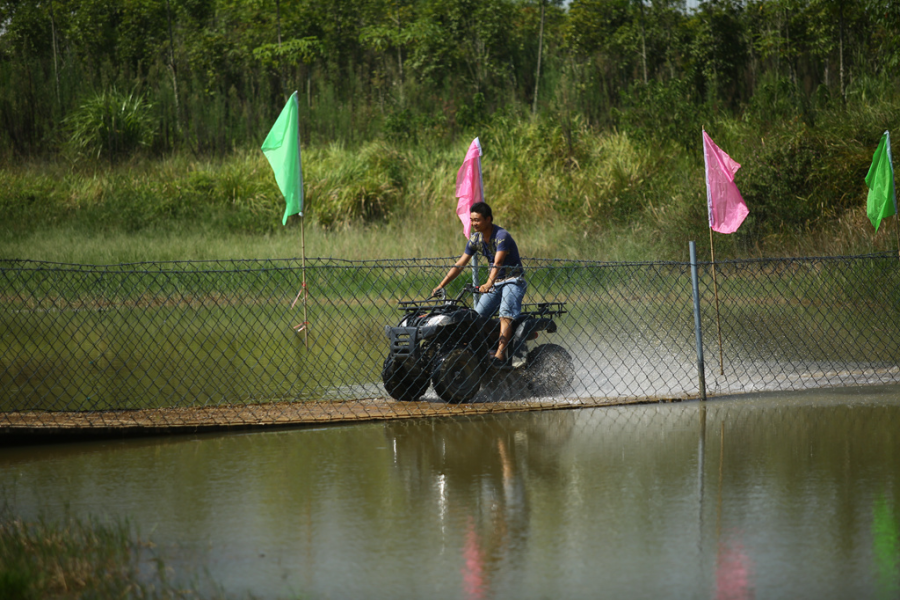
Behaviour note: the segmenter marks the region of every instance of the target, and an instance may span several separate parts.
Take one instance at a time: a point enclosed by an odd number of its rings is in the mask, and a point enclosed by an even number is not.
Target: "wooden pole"
[[[896,224],[895,231],[897,239],[898,245],[898,259],[900,259],[900,212],[898,212],[895,205],[895,212]]]
[[[900,215],[895,211],[896,222],[897,226],[895,227],[895,231],[898,243],[898,259],[900,259]]]
[[[477,253],[472,256],[472,284],[474,287],[478,287],[478,266]],[[484,191],[484,183],[481,165],[481,154],[479,154],[478,160],[479,178],[482,194],[482,202],[486,201]],[[476,301],[477,295],[473,293],[473,307],[475,307],[477,303]],[[490,273],[491,264],[487,264],[488,273]],[[480,147],[480,138],[479,140],[479,149]]]
[[[898,258],[900,258],[900,211],[898,211],[896,196],[895,183],[893,173],[893,159],[891,149],[890,131],[885,131],[884,135],[886,138],[886,146],[888,161],[891,172],[891,179],[890,200],[894,209],[894,213],[897,220],[897,227],[894,228],[898,243]]]
[[[302,172],[302,163],[300,151],[300,137],[299,124],[298,122],[297,132],[298,154],[298,163],[299,181],[298,181],[300,201],[300,212],[298,213],[301,223],[301,263],[302,285],[290,308],[293,309],[302,294],[303,300],[303,322],[292,327],[298,333],[302,330],[304,333],[304,343],[307,351],[309,347],[308,340],[309,321],[308,323],[308,297],[305,270],[305,219],[303,210],[304,206],[304,202]],[[299,103],[296,90],[292,96],[292,100],[297,103],[297,113],[299,118]]]
[[[300,136],[299,117],[299,102],[295,91],[294,98],[298,105],[297,110],[298,121],[297,130],[297,141],[298,163],[300,202],[301,238],[301,265],[302,279],[303,301],[304,341],[306,350],[308,350],[308,333],[309,329],[308,314],[308,297],[305,272],[305,233],[304,198]]]
[[[306,350],[308,350],[308,336],[309,324],[308,322],[307,289],[305,273],[305,218],[302,212],[300,213],[301,225],[301,262],[303,299],[304,341]]]
[[[711,258],[714,289],[716,316],[717,333],[720,362],[720,375],[724,375],[723,359],[722,340],[720,324],[719,302],[714,252],[713,231],[710,226],[710,236]]]

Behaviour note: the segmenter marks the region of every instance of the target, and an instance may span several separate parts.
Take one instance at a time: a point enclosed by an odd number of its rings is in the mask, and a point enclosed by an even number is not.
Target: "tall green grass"
[[[469,136],[447,143],[443,138],[371,140],[354,144],[310,145],[302,150],[306,196],[305,250],[307,255],[356,259],[456,255],[462,250],[461,228],[455,214],[455,176],[471,138],[479,134],[484,148],[483,169],[486,199],[495,209],[495,222],[511,230],[526,256],[604,260],[684,260],[688,240],[696,240],[703,256],[710,246],[699,130],[695,149],[643,130],[634,135],[614,130],[596,130],[577,117],[497,117]],[[140,260],[289,257],[301,254],[298,218],[281,228],[283,203],[263,154],[255,149],[236,149],[223,157],[198,159],[186,153],[161,160],[136,159],[120,164],[23,163],[0,170],[0,257],[105,263]],[[783,120],[764,120],[752,109],[741,119],[713,116],[705,126],[717,143],[743,165],[736,178],[751,214],[737,234],[715,237],[718,258],[861,253],[893,249],[897,243],[893,221],[876,234],[865,219],[865,175],[880,134],[900,122],[900,103],[883,93],[839,105],[825,103],[812,117],[786,112]]]
[[[36,600],[46,598],[127,598],[163,599],[196,598],[198,594],[182,582],[176,583],[170,579],[164,561],[151,549],[152,545],[135,538],[126,522],[107,523],[95,518],[81,519],[68,515],[58,520],[42,519],[27,521],[11,514],[7,508],[0,514],[0,597],[9,600]],[[213,591],[204,595],[211,598],[224,597],[219,591]],[[142,563],[149,563],[157,568],[148,569]]]

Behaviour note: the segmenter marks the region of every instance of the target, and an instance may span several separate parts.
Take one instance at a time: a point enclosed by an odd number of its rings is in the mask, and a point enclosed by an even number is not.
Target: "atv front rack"
[[[398,308],[408,313],[415,313],[424,309],[429,311],[442,306],[467,306],[464,300],[446,299],[427,299],[421,300],[398,301]]]
[[[412,356],[415,351],[418,341],[418,328],[414,327],[394,327],[386,326],[385,331],[390,340],[390,354],[396,356],[405,357]]]

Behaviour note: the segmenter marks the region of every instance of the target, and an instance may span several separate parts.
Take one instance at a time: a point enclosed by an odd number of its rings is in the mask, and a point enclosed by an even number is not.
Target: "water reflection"
[[[205,568],[225,589],[264,597],[466,598],[631,597],[746,598],[757,597],[828,598],[855,597],[896,598],[900,592],[900,387],[722,399],[718,401],[552,411],[453,419],[413,420],[276,432],[0,449],[0,483],[13,507],[24,516],[61,511],[66,503],[78,514],[127,516],[175,560],[176,570]]]
[[[544,414],[540,420],[529,414],[514,414],[436,422],[427,428],[416,422],[396,422],[385,425],[385,434],[393,450],[393,464],[396,476],[402,484],[410,504],[434,507],[444,539],[455,525],[463,522],[465,530],[461,551],[463,589],[467,598],[483,598],[488,596],[504,565],[520,565],[527,552],[531,514],[529,491],[545,482],[552,486],[559,478],[559,458],[565,451],[576,421],[576,413],[570,410]]]
[[[745,600],[753,597],[751,582],[752,563],[740,540],[740,532],[735,532],[723,540],[719,540],[716,558],[716,592],[715,596],[717,600]]]

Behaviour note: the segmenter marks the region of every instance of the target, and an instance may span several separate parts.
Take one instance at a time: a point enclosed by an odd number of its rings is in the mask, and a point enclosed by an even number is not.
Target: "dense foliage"
[[[104,206],[104,198],[120,198],[107,212],[131,230],[157,219],[193,215],[199,197],[215,206],[222,187],[229,187],[231,206],[251,207],[231,225],[238,230],[259,230],[276,198],[253,158],[236,170],[234,185],[215,180],[192,166],[147,188],[145,201],[125,200],[135,179],[111,174],[105,180],[129,185],[82,197],[70,190],[97,188],[96,180],[71,181],[99,165],[182,156],[198,164],[258,147],[290,92],[300,90],[302,139],[314,151],[306,179],[318,223],[327,226],[378,219],[445,200],[466,144],[477,134],[485,141],[488,189],[511,221],[563,216],[589,233],[656,220],[655,233],[675,243],[704,231],[699,128],[704,127],[743,166],[739,180],[752,216],[735,241],[748,249],[773,236],[804,235],[844,218],[866,198],[861,182],[880,134],[900,120],[900,3],[889,0],[601,0],[217,0],[0,0],[0,163],[8,167],[48,160],[77,166],[66,181],[9,174],[0,200],[12,228],[42,212],[64,218],[68,209]],[[439,171],[447,182],[432,181]]]
[[[450,136],[500,116],[538,109],[562,119],[580,118],[589,126],[611,126],[694,145],[697,126],[719,113],[756,115],[765,121],[798,116],[811,121],[821,104],[844,98],[860,78],[896,79],[900,58],[900,4],[887,0],[706,0],[688,9],[684,0],[574,0],[564,7],[559,0],[168,0],[3,0],[0,4],[0,142],[5,153],[28,154],[54,152],[67,140],[67,118],[102,100],[112,86],[143,100],[155,124],[154,150],[161,152],[182,147],[198,153],[230,151],[235,145],[256,144],[288,93],[298,88],[303,94],[304,139],[314,141],[360,141],[382,134],[395,137]],[[537,70],[539,46],[542,50],[540,82]]]

